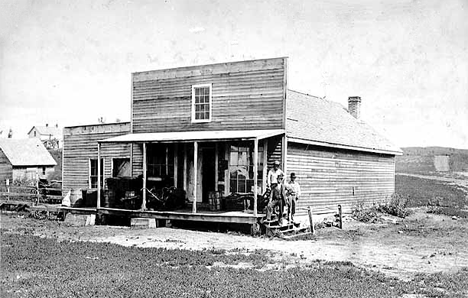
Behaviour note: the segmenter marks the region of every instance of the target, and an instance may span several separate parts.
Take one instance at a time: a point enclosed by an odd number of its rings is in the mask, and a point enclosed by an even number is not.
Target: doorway
[[[216,178],[215,167],[215,150],[214,146],[204,146],[200,148],[201,173],[200,177],[201,181],[201,185],[202,203],[209,203],[209,194],[211,191],[215,191]]]

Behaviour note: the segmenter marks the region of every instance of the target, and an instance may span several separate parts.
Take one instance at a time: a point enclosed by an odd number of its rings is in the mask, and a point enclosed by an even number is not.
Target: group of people
[[[271,221],[272,214],[274,213],[276,208],[278,207],[278,224],[282,225],[285,204],[288,208],[287,217],[289,223],[294,223],[294,218],[297,200],[299,199],[301,192],[299,183],[297,182],[295,173],[290,173],[290,179],[288,182],[284,182],[284,172],[279,168],[280,164],[278,161],[275,161],[272,169],[269,170],[267,178],[267,187],[270,191],[267,207],[267,221]]]

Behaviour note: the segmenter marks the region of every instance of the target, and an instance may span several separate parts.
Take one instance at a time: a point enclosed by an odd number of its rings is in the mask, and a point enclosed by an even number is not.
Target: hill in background
[[[396,157],[396,173],[409,173],[424,174],[464,172],[468,174],[468,149],[460,149],[440,147],[407,147],[402,149],[404,155]]]

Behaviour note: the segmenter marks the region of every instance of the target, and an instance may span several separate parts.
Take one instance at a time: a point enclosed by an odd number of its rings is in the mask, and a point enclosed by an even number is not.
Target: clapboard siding
[[[5,185],[7,179],[9,179],[10,183],[12,183],[12,166],[8,159],[5,155],[1,149],[0,150],[0,185]]]
[[[358,201],[368,204],[388,199],[394,192],[395,182],[394,183],[395,170],[394,155],[381,155],[375,154],[315,147],[288,142],[287,158],[288,172],[295,172],[301,185],[302,195],[298,203],[298,215],[304,215],[308,206],[322,210],[326,208],[336,212],[338,203],[342,205],[345,210],[349,211]]]
[[[270,170],[273,166],[274,161],[279,161],[281,164],[282,158],[282,137],[274,137],[269,139],[268,140],[267,165]]]
[[[219,64],[137,73],[133,74],[132,129],[134,133],[174,131],[214,130],[255,129],[279,129],[284,128],[284,114],[286,81],[285,83],[286,62],[285,58]],[[191,123],[192,93],[192,85],[212,84],[212,114],[211,121],[207,123]]]
[[[89,187],[89,159],[97,159],[98,153],[98,141],[108,138],[130,133],[130,122],[123,123],[92,125],[64,128],[63,166],[63,174],[62,178],[63,184],[63,190],[78,189],[85,189]],[[130,144],[123,144],[103,143],[101,146],[101,156],[104,160],[104,178],[111,177],[112,163],[112,158],[130,158]]]
[[[132,167],[132,175],[135,177],[141,175],[143,175],[143,151],[142,144],[134,144],[133,147]]]

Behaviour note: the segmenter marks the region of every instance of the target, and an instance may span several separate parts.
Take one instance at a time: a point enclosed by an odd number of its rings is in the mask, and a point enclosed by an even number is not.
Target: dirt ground
[[[126,227],[100,226],[73,227],[62,223],[32,219],[14,214],[2,214],[1,225],[3,231],[32,234],[42,237],[55,238],[59,241],[85,241],[108,242],[128,246],[199,250],[204,249],[223,249],[228,251],[247,252],[259,249],[267,251],[278,259],[278,263],[305,264],[318,260],[329,261],[349,261],[357,266],[377,271],[403,279],[409,279],[417,273],[428,273],[456,271],[463,267],[468,267],[468,220],[425,213],[425,209],[419,209],[414,214],[404,219],[387,217],[383,224],[367,224],[349,220],[344,222],[342,230],[335,228],[325,228],[318,230],[313,239],[289,241],[276,238],[256,237],[234,233],[223,233],[195,231],[172,228],[134,229]]]

